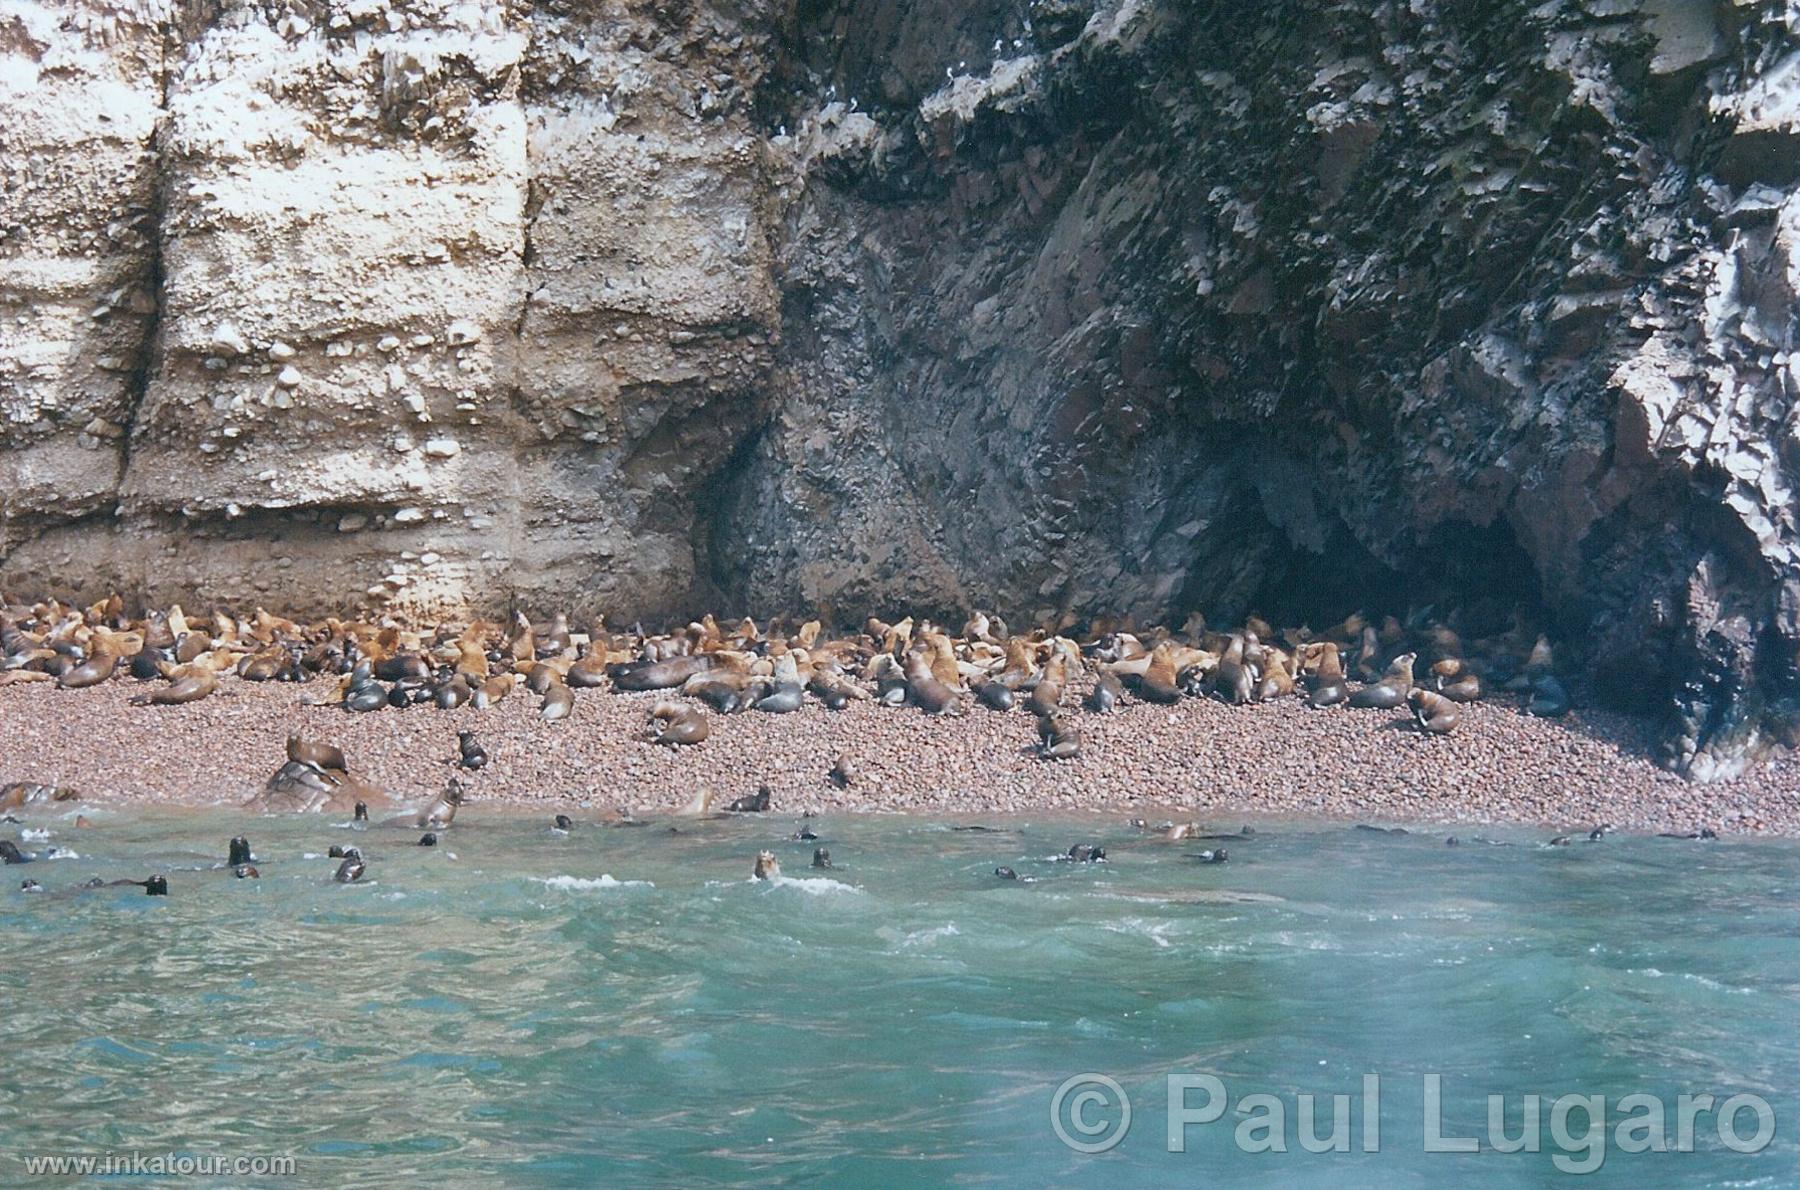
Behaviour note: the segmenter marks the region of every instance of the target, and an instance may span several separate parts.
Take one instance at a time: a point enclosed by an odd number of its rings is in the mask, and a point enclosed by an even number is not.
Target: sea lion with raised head
[[[352,883],[360,880],[367,868],[360,852],[357,848],[345,848],[342,862],[337,869],[333,878],[336,883],[345,884]]]
[[[210,669],[183,667],[173,672],[182,675],[174,678],[171,684],[146,695],[135,696],[130,701],[134,706],[153,705],[180,705],[199,701],[217,691],[219,687],[216,675]]]
[[[1404,704],[1413,686],[1412,664],[1416,659],[1415,654],[1409,652],[1401,654],[1393,660],[1380,680],[1357,691],[1349,696],[1348,705],[1354,708],[1371,709],[1395,709]]]
[[[1115,709],[1121,704],[1124,694],[1123,685],[1117,676],[1109,670],[1102,668],[1099,672],[1095,685],[1090,691],[1085,702],[1087,709],[1096,713],[1106,713]]]
[[[1441,735],[1450,733],[1459,725],[1462,713],[1458,704],[1444,696],[1422,688],[1414,688],[1407,697],[1415,723],[1422,732]]]
[[[1053,712],[1040,718],[1038,722],[1039,737],[1038,754],[1045,759],[1060,760],[1077,758],[1080,754],[1079,734],[1073,724],[1059,713]]]
[[[755,793],[742,796],[734,800],[725,807],[726,811],[737,813],[759,813],[769,811],[772,801],[772,791],[766,783],[761,783]]]
[[[758,853],[754,863],[753,872],[754,879],[769,881],[779,879],[781,875],[779,863],[772,852],[765,850]]]
[[[1079,863],[1093,863],[1105,860],[1106,854],[1104,847],[1095,844],[1079,843],[1071,846],[1067,853],[1066,858],[1071,861]]]
[[[935,676],[925,654],[915,650],[907,653],[902,666],[910,699],[926,713],[940,714],[959,704],[960,696],[956,690]]]
[[[234,868],[254,862],[255,858],[252,853],[248,840],[245,836],[240,835],[232,838],[228,845],[228,857],[226,866]]]
[[[487,766],[490,758],[485,748],[478,740],[473,731],[463,730],[458,732],[459,757],[456,763],[462,768],[469,771],[477,771]]]
[[[832,768],[828,774],[828,778],[840,789],[847,788],[855,779],[855,768],[851,761],[840,753],[834,760]]]
[[[830,869],[834,867],[831,859],[829,849],[822,848],[815,848],[811,866],[816,869]]]
[[[458,808],[464,800],[465,790],[461,782],[453,776],[447,783],[444,791],[419,811],[398,815],[384,821],[381,825],[417,830],[445,830],[452,825]]]
[[[19,809],[29,805],[37,805],[70,800],[79,800],[79,794],[72,788],[25,781],[18,781],[0,785],[0,811]]]

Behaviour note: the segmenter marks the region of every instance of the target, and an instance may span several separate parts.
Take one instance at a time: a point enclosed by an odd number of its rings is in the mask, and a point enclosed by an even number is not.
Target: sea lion
[[[436,833],[432,832],[427,832],[420,837],[417,845],[421,847],[433,847],[437,846],[439,841]]]
[[[144,888],[146,896],[168,896],[168,883],[166,877],[161,875],[154,875],[143,881],[123,881],[127,884],[138,885]]]
[[[369,809],[366,802],[360,800],[355,803],[353,811],[353,821],[360,822],[367,822],[369,819]]]
[[[978,702],[991,709],[999,711],[1009,711],[1016,705],[1014,691],[997,679],[987,679],[974,684],[972,688]]]
[[[30,853],[21,852],[17,845],[10,840],[0,840],[0,862],[9,865],[26,864],[34,861],[37,857]]]
[[[459,751],[460,755],[457,762],[460,767],[469,771],[477,771],[485,767],[489,762],[489,755],[477,739],[473,731],[458,731]]]
[[[648,731],[650,742],[666,744],[672,747],[679,745],[695,745],[706,739],[710,730],[706,715],[701,709],[668,702],[659,702],[650,713]]]
[[[774,880],[780,878],[780,865],[772,852],[765,850],[758,853],[754,863],[753,872],[754,878],[758,880]]]
[[[252,854],[250,846],[246,837],[241,835],[229,840],[227,866],[234,868],[252,863],[255,858]]]
[[[847,788],[855,779],[855,770],[853,765],[847,758],[840,754],[834,760],[833,766],[827,777],[840,789]]]
[[[1039,719],[1039,753],[1042,758],[1059,760],[1077,758],[1080,754],[1079,735],[1073,724],[1059,714],[1051,713]]]
[[[366,866],[359,850],[355,848],[346,848],[344,852],[344,857],[333,878],[336,883],[345,884],[359,881],[365,872]]]
[[[940,714],[959,704],[960,696],[957,691],[934,675],[925,654],[915,650],[907,653],[903,666],[909,698],[926,713]]]
[[[247,863],[234,866],[232,870],[235,878],[242,879],[260,879],[260,871],[253,865]]]
[[[1228,705],[1244,705],[1250,702],[1254,693],[1254,683],[1252,671],[1245,658],[1246,646],[1245,638],[1240,635],[1233,635],[1227,648],[1220,658],[1213,676],[1213,694]]]
[[[421,830],[444,830],[452,825],[458,808],[464,800],[465,790],[460,781],[453,777],[447,782],[445,790],[419,811],[395,816],[383,822],[382,826]]]
[[[323,772],[347,772],[347,760],[342,750],[333,745],[307,741],[296,734],[289,734],[287,741],[286,753],[289,760],[310,765]]]
[[[71,787],[53,786],[34,782],[18,781],[0,786],[0,811],[21,808],[25,806],[79,799],[79,794]]]
[[[1719,838],[1717,831],[1709,827],[1703,827],[1696,831],[1684,833],[1666,832],[1659,833],[1656,837],[1661,838],[1692,840],[1715,840]]]
[[[1007,866],[1001,866],[994,869],[994,875],[1003,880],[1010,880],[1015,881],[1019,879],[1018,875],[1015,870]]]
[[[1416,724],[1421,731],[1430,734],[1447,734],[1456,729],[1461,720],[1461,711],[1457,703],[1444,696],[1422,688],[1414,688],[1407,697]]]
[[[1139,679],[1138,688],[1140,695],[1148,701],[1167,705],[1179,702],[1183,696],[1179,683],[1179,674],[1174,660],[1176,647],[1172,642],[1165,640],[1150,653],[1147,667]]]
[[[695,675],[714,668],[714,660],[708,653],[674,658],[664,661],[643,661],[611,666],[607,671],[615,689],[621,691],[641,691],[673,688],[681,685]]]
[[[734,800],[725,807],[725,811],[740,813],[757,813],[769,811],[772,800],[772,792],[767,784],[762,783],[755,793],[742,796]]]
[[[1030,693],[1026,708],[1035,716],[1041,719],[1054,713],[1059,707],[1067,681],[1068,662],[1065,655],[1059,652],[1053,654],[1044,667]]]
[[[1531,696],[1525,709],[1532,715],[1542,717],[1559,717],[1570,711],[1571,703],[1568,691],[1554,674],[1540,674],[1530,681]]]
[[[1308,704],[1316,709],[1344,702],[1350,696],[1336,643],[1325,642],[1314,647],[1315,667],[1308,676]]]
[[[1432,665],[1431,670],[1437,691],[1445,697],[1459,703],[1472,703],[1481,700],[1485,692],[1481,678],[1459,657],[1440,659]]]
[[[815,831],[808,825],[803,825],[790,835],[790,841],[816,841],[819,837]]]
[[[29,878],[22,881],[20,887],[20,891],[27,893],[43,892],[42,887],[38,881]]]
[[[135,696],[130,701],[132,705],[180,705],[194,702],[209,696],[218,689],[217,677],[210,670],[190,671],[167,686],[157,690],[146,696]]]
[[[759,699],[754,705],[755,710],[772,713],[791,713],[800,709],[804,687],[798,681],[792,682],[778,682],[773,692]]]
[[[567,719],[573,711],[574,699],[571,689],[559,680],[552,684],[544,694],[539,713],[540,718],[548,723]]]
[[[1413,684],[1412,664],[1417,659],[1415,654],[1408,652],[1400,655],[1393,660],[1380,680],[1357,691],[1349,697],[1348,704],[1351,708],[1372,709],[1394,709],[1405,703]]]
[[[66,671],[56,679],[58,686],[65,689],[82,689],[97,685],[113,677],[118,665],[119,658],[109,647],[101,646],[83,662]]]
[[[568,815],[560,814],[556,814],[553,820],[553,830],[565,834],[572,830],[574,824]]]
[[[1223,848],[1205,850],[1192,854],[1188,857],[1202,863],[1215,864],[1228,862],[1228,852]]]
[[[815,848],[811,866],[816,869],[830,869],[834,867],[831,859],[829,850],[824,848]]]
[[[1107,713],[1118,707],[1123,698],[1124,692],[1123,685],[1117,676],[1109,670],[1101,669],[1095,685],[1088,694],[1085,704],[1090,711],[1097,713]]]
[[[1106,856],[1104,848],[1098,845],[1083,843],[1079,843],[1071,846],[1066,856],[1068,860],[1079,863],[1092,863],[1104,860]]]

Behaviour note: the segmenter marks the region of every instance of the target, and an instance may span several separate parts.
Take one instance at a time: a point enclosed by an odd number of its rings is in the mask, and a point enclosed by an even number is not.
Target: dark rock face
[[[70,183],[60,124],[20,121],[21,184],[0,200],[5,229],[65,222],[70,239],[0,238],[0,291],[34,316],[0,331],[0,579],[24,588],[121,586],[147,595],[340,607],[353,594],[404,612],[519,601],[651,618],[716,607],[858,619],[868,610],[1000,608],[1018,622],[1065,622],[1095,611],[1312,619],[1429,605],[1492,624],[1521,608],[1550,623],[1601,696],[1668,719],[1669,762],[1701,778],[1733,773],[1800,724],[1800,414],[1793,344],[1800,301],[1800,18],[1773,0],[1615,0],[1214,3],[1186,0],[828,0],[447,6],[406,0],[381,17],[298,16],[283,5],[177,5],[168,20],[117,15],[112,31],[31,26],[0,52],[68,63],[48,101],[92,122],[92,92],[116,109],[80,159],[105,166]],[[75,237],[101,189],[118,206],[101,242]]]

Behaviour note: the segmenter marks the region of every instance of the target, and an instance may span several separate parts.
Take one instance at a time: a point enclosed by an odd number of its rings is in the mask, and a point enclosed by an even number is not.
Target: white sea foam
[[[653,882],[637,880],[620,881],[607,874],[603,874],[597,879],[581,878],[568,875],[560,875],[548,878],[535,878],[539,882],[550,888],[566,891],[584,891],[604,889],[635,887],[654,887]]]
[[[794,887],[813,896],[833,892],[860,894],[861,889],[830,878],[820,877],[793,877],[777,876],[767,882],[776,887]]]
[[[25,828],[20,831],[20,841],[41,841],[49,839],[52,833],[45,828]]]

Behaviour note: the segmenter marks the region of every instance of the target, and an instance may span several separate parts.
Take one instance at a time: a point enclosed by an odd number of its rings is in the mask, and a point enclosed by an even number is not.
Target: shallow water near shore
[[[32,1153],[293,1155],[306,1184],[750,1184],[778,1180],[840,1184],[1375,1185],[1540,1185],[1557,1177],[1549,1102],[1567,1092],[1608,1097],[1602,1185],[1792,1185],[1800,1157],[1800,845],[1782,840],[1695,842],[1629,836],[1548,849],[1535,832],[1381,835],[1323,822],[1265,822],[1219,866],[1186,858],[1206,846],[1146,841],[1111,817],[954,820],[902,816],[812,819],[819,843],[784,841],[799,821],[783,816],[551,833],[546,817],[473,811],[433,849],[414,847],[415,833],[227,813],[94,812],[90,831],[59,815],[27,820],[81,856],[8,868],[1,897],[8,1074],[0,1083],[0,1173]],[[1691,1153],[1621,1153],[1613,1136],[1624,1094],[1665,1096],[1672,1145],[1680,1092],[1766,1099],[1778,1130],[1759,1154],[1730,1152],[1702,1114]],[[1133,1125],[1114,1149],[1091,1157],[1069,1150],[1051,1127],[1057,1086],[1085,1071],[1110,1075],[1133,1099]],[[1442,1076],[1444,1135],[1487,1137],[1488,1094],[1504,1094],[1514,1136],[1523,1095],[1544,1095],[1542,1152],[1423,1153],[1425,1076]],[[1168,1152],[1168,1074],[1220,1078],[1234,1110],[1185,1130],[1186,1152]],[[1286,1153],[1244,1153],[1233,1143],[1240,1099],[1255,1093],[1283,1103]],[[1331,1132],[1332,1095],[1350,1096],[1349,1154],[1304,1152],[1301,1095],[1311,1094],[1320,1134]],[[251,837],[263,878],[240,881],[214,865],[235,832]],[[123,888],[70,892],[86,877],[140,877],[168,872],[167,900]],[[329,845],[356,843],[369,859],[362,884],[334,885]],[[1364,1074],[1381,1075],[1379,1153],[1365,1153]],[[773,884],[748,879],[757,849],[778,853],[787,877]],[[1054,862],[1076,840],[1106,845],[1106,864]],[[836,870],[807,868],[815,845],[830,847]],[[1104,1123],[1109,1105],[1093,1102],[1081,1122]],[[1000,863],[1030,880],[995,880]],[[50,891],[18,893],[26,876]]]

